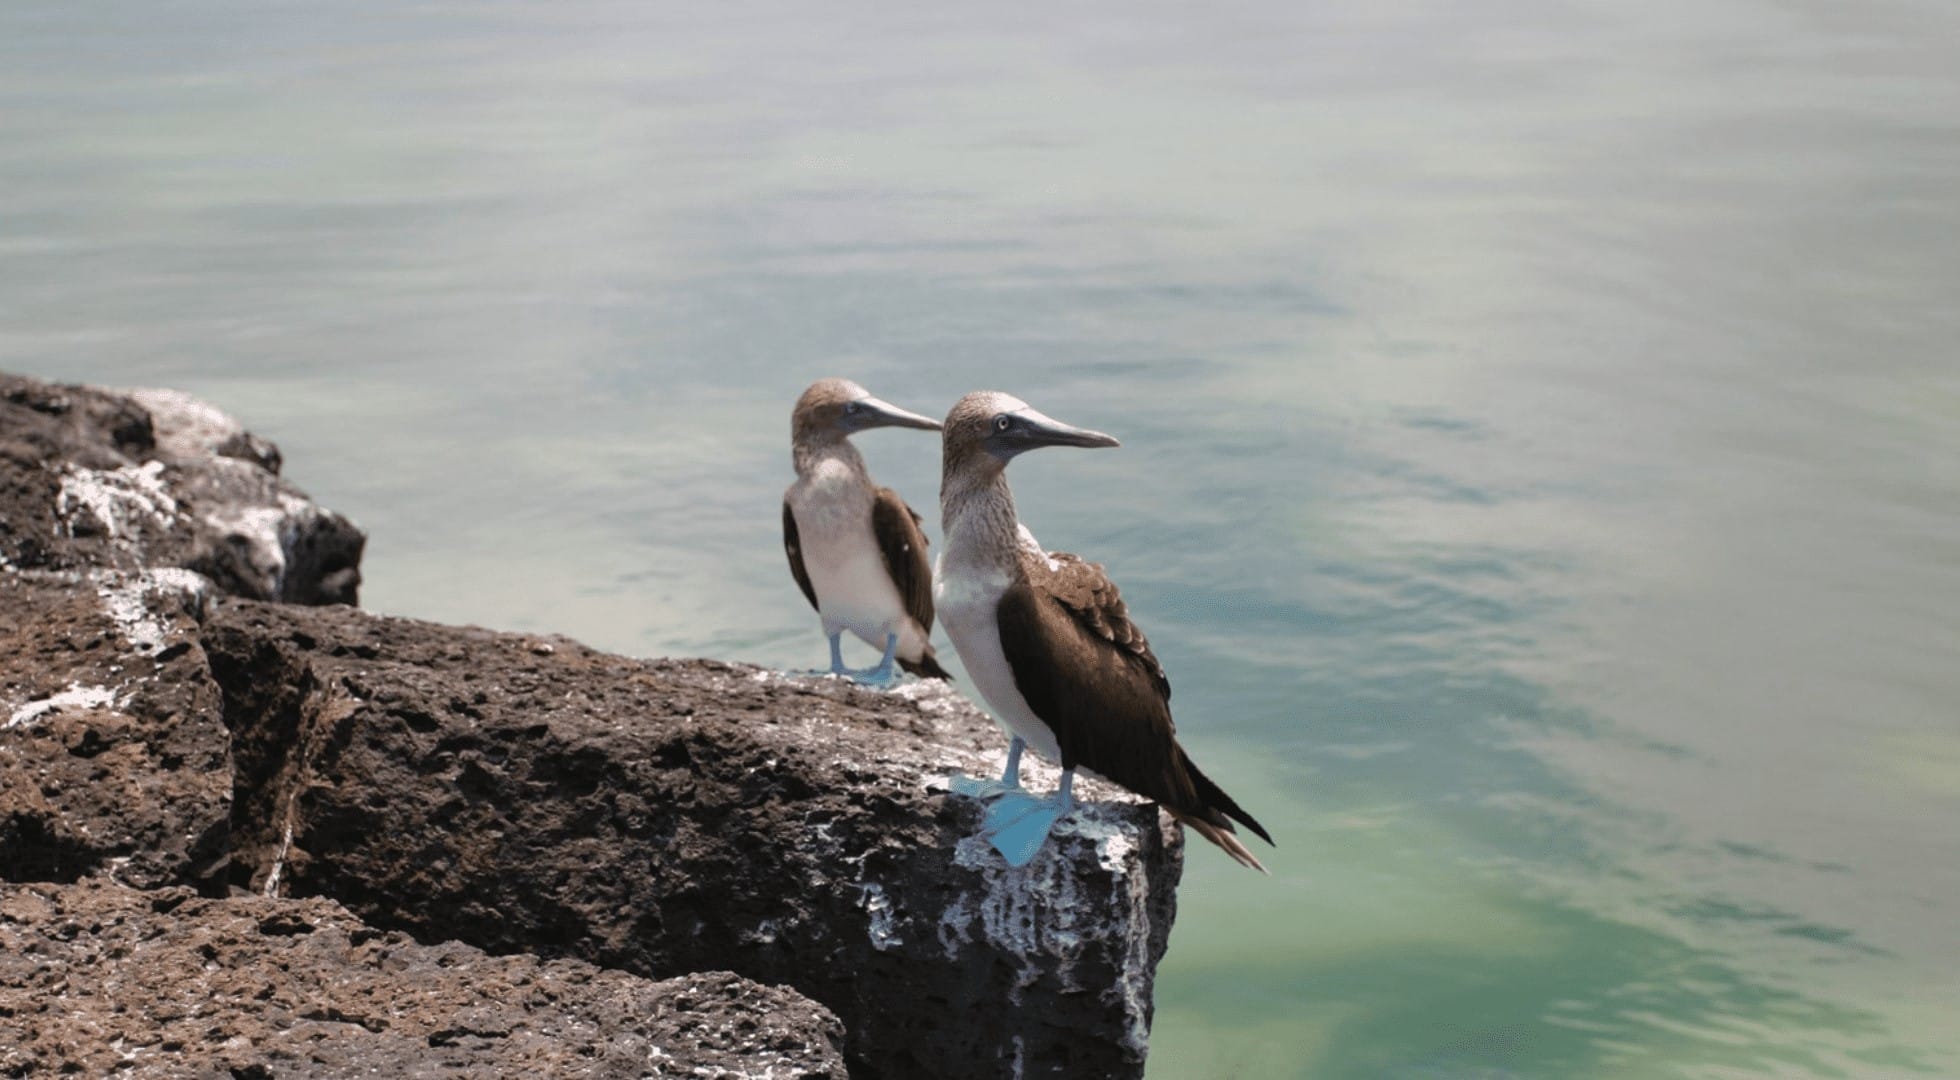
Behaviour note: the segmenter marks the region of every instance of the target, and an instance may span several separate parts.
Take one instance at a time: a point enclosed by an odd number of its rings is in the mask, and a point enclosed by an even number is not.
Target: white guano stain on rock
[[[1011,868],[983,836],[963,836],[946,855],[971,877],[932,911],[907,913],[894,904],[889,884],[854,881],[872,945],[881,951],[902,946],[901,937],[925,936],[924,949],[955,966],[989,953],[1006,967],[1008,1000],[1019,1006],[1039,994],[1079,994],[1101,1002],[1117,1020],[1113,1037],[1140,1062],[1147,1051],[1153,966],[1153,898],[1161,904],[1159,873],[1173,873],[1178,861],[1176,831],[1157,814],[1139,815],[1140,798],[1088,775],[1077,775],[1078,808],[1054,828],[1048,847],[1026,867]],[[900,699],[917,711],[923,730],[942,730],[949,720],[985,717],[957,689],[937,680],[909,681],[883,693],[850,687],[845,680],[736,667],[722,677],[733,683],[803,688],[808,698],[769,717],[771,727],[797,734],[802,745],[830,746],[842,725],[832,710],[865,695]],[[935,745],[933,754],[830,760],[834,769],[878,770],[880,781],[951,799],[948,774],[997,777],[1004,759],[1004,743],[981,749],[962,738]],[[1032,755],[1022,758],[1021,780],[1035,794],[1050,791],[1059,783],[1060,769]],[[830,843],[826,822],[809,823],[811,836]],[[1004,1056],[1003,1074],[1012,1074],[1020,1063]],[[863,856],[843,858],[864,874]],[[1157,827],[1162,847],[1142,830]]]
[[[1154,974],[1149,962],[1150,914],[1149,884],[1142,873],[1120,873],[1116,875],[1113,899],[1119,907],[1135,913],[1131,931],[1124,941],[1125,964],[1119,965],[1117,979],[1104,993],[1121,1002],[1126,1026],[1123,1042],[1140,1057],[1147,1055],[1149,1030],[1148,1014],[1152,997]],[[1136,864],[1134,839],[1126,835],[1112,835],[1097,842],[1098,856],[1107,868],[1112,860],[1122,860],[1132,867]]]
[[[152,601],[159,598],[176,604],[186,611],[202,611],[213,589],[211,582],[196,572],[180,568],[161,568],[127,576],[113,574],[105,575],[98,582],[97,591],[106,612],[131,646],[141,652],[155,652],[171,634],[166,620],[152,611]]]
[[[274,897],[279,895],[278,890],[283,871],[291,846],[294,830],[289,806],[288,819],[284,827],[280,846],[273,860],[262,891],[263,896]]]
[[[204,522],[219,535],[243,542],[249,550],[248,562],[261,579],[259,583],[266,596],[281,596],[288,564],[287,552],[295,545],[303,527],[321,515],[319,509],[307,500],[279,490],[274,505],[232,507],[204,517]]]
[[[904,945],[895,928],[895,909],[891,900],[886,895],[882,885],[875,883],[859,883],[860,903],[869,917],[869,937],[874,948],[883,951]]]
[[[1113,873],[1120,872],[1136,848],[1136,840],[1125,832],[1112,832],[1095,840],[1098,863],[1106,870]]]
[[[178,502],[166,489],[161,477],[166,467],[160,460],[109,470],[86,469],[70,464],[64,464],[56,500],[56,513],[68,537],[75,537],[78,514],[87,513],[112,541],[127,543],[141,525],[167,526],[180,512]]]
[[[82,685],[71,681],[65,689],[47,697],[27,702],[13,710],[4,726],[9,729],[32,723],[49,714],[68,708],[92,709],[113,707],[117,702],[117,690],[107,687]]]
[[[910,701],[922,711],[931,714],[941,714],[957,709],[974,709],[970,701],[947,681],[936,679],[915,679],[903,683],[886,692],[888,696]]]
[[[942,913],[936,928],[936,936],[949,960],[957,958],[960,948],[972,942],[970,928],[975,916],[968,906],[966,897],[962,896]]]
[[[753,928],[739,931],[737,936],[744,944],[761,945],[772,945],[777,941],[781,931],[780,923],[774,919],[761,919]]]
[[[191,614],[201,613],[213,587],[201,574],[178,568],[164,568],[129,574],[113,571],[60,574],[57,579],[72,583],[93,582],[103,610],[132,648],[141,653],[155,653],[173,633],[165,618],[154,612],[152,602],[160,597]],[[127,676],[114,686],[69,683],[62,691],[25,702],[12,710],[3,727],[9,729],[30,724],[49,714],[68,708],[89,709],[117,707],[133,679]],[[123,671],[121,664],[108,668],[111,675]],[[57,577],[36,573],[36,577]]]
[[[1116,803],[1082,803],[1053,829],[1048,848],[1025,867],[1011,868],[983,836],[968,836],[957,843],[954,863],[983,873],[985,886],[972,911],[965,896],[940,916],[937,936],[950,957],[972,939],[973,926],[988,945],[1017,964],[1015,1001],[1021,988],[1033,985],[1044,973],[1058,976],[1066,990],[1098,993],[1123,1015],[1125,1045],[1140,1057],[1148,1052],[1148,1016],[1153,970],[1150,964],[1150,876],[1133,824],[1122,817]],[[1119,950],[1123,958],[1113,983],[1084,981],[1075,970],[1084,952],[1107,941],[1111,924],[1124,928]],[[1082,865],[1095,865],[1108,875],[1107,888],[1080,873]],[[1061,844],[1088,849],[1066,856],[1054,849]]]
[[[186,457],[203,457],[211,455],[227,440],[242,433],[244,429],[238,421],[221,410],[180,390],[165,388],[136,388],[117,392],[125,394],[150,414],[157,443],[164,451]]]

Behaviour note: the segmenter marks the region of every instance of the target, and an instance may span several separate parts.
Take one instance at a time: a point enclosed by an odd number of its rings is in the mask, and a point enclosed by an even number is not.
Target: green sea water
[[[1125,441],[1122,450],[1030,454],[1011,469],[1023,517],[1045,544],[1106,563],[1169,672],[1185,745],[1278,838],[1264,879],[1194,845],[1158,990],[1152,1078],[1960,1077],[1960,10],[1947,3],[1413,3],[1033,5],[49,2],[0,3],[0,368],[66,380],[190,389],[282,444],[294,480],[371,530],[364,604],[382,612],[570,635],[632,655],[709,655],[792,668],[821,664],[825,648],[779,550],[790,402],[817,375],[847,374],[898,405],[938,414],[965,390],[994,387]],[[919,432],[862,435],[871,467],[936,522],[937,447]]]

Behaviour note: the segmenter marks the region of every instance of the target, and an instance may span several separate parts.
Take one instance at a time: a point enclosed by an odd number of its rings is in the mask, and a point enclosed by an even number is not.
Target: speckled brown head
[[[1118,440],[1104,433],[1068,425],[1044,415],[1016,397],[997,391],[976,391],[961,397],[946,417],[943,430],[944,462],[943,482],[951,482],[957,477],[978,478],[996,475],[1016,455],[1042,446],[1117,447]]]
[[[794,443],[809,444],[843,438],[855,432],[877,427],[894,426],[933,430],[941,429],[940,421],[902,409],[874,397],[859,384],[844,378],[825,378],[811,384],[798,399],[792,414],[792,435]]]

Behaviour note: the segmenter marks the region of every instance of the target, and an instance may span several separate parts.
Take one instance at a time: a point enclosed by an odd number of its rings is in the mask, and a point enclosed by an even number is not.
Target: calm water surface
[[[1046,543],[1107,562],[1173,676],[1185,742],[1280,838],[1268,881],[1194,848],[1158,996],[1153,1077],[1865,1077],[1960,1076],[1960,163],[1960,10],[1947,3],[1364,3],[1114,7],[536,3],[263,5],[8,2],[0,16],[0,367],[61,379],[187,387],[282,442],[295,480],[372,530],[366,602],[379,611],[569,634],[630,654],[706,654],[790,667],[820,663],[824,644],[784,568],[777,533],[790,401],[813,376],[847,373],[899,404],[938,413],[965,389],[997,387],[1125,440],[1120,452],[1037,454],[1013,469],[1023,515]],[[879,476],[931,509],[937,449],[917,433],[875,432],[860,440]]]

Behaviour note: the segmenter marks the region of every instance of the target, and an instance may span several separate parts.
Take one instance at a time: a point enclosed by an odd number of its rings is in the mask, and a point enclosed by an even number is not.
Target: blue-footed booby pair
[[[1044,446],[1115,447],[1116,438],[1063,424],[1000,392],[975,392],[962,397],[943,422],[942,542],[936,589],[938,611],[974,685],[1012,736],[1004,775],[998,783],[955,777],[954,790],[991,800],[983,830],[1012,865],[1024,865],[1039,850],[1053,824],[1071,809],[1073,773],[1082,769],[1153,800],[1243,865],[1265,870],[1234,832],[1233,818],[1271,844],[1267,831],[1196,766],[1175,739],[1167,677],[1102,567],[1066,553],[1046,553],[1018,518],[1004,468],[1018,453]],[[1019,788],[1019,761],[1025,746],[1064,767],[1055,796],[1040,800]]]
[[[928,639],[934,617],[930,563],[919,516],[892,489],[874,485],[863,458],[847,437],[856,432],[886,425],[938,431],[940,422],[881,401],[850,380],[831,378],[814,383],[800,396],[792,415],[792,451],[797,480],[786,490],[783,508],[784,543],[793,577],[818,613],[830,647],[830,672],[880,687],[895,679],[894,662],[915,675],[948,680]],[[840,638],[846,629],[882,652],[881,662],[872,669],[851,672],[842,661]]]

